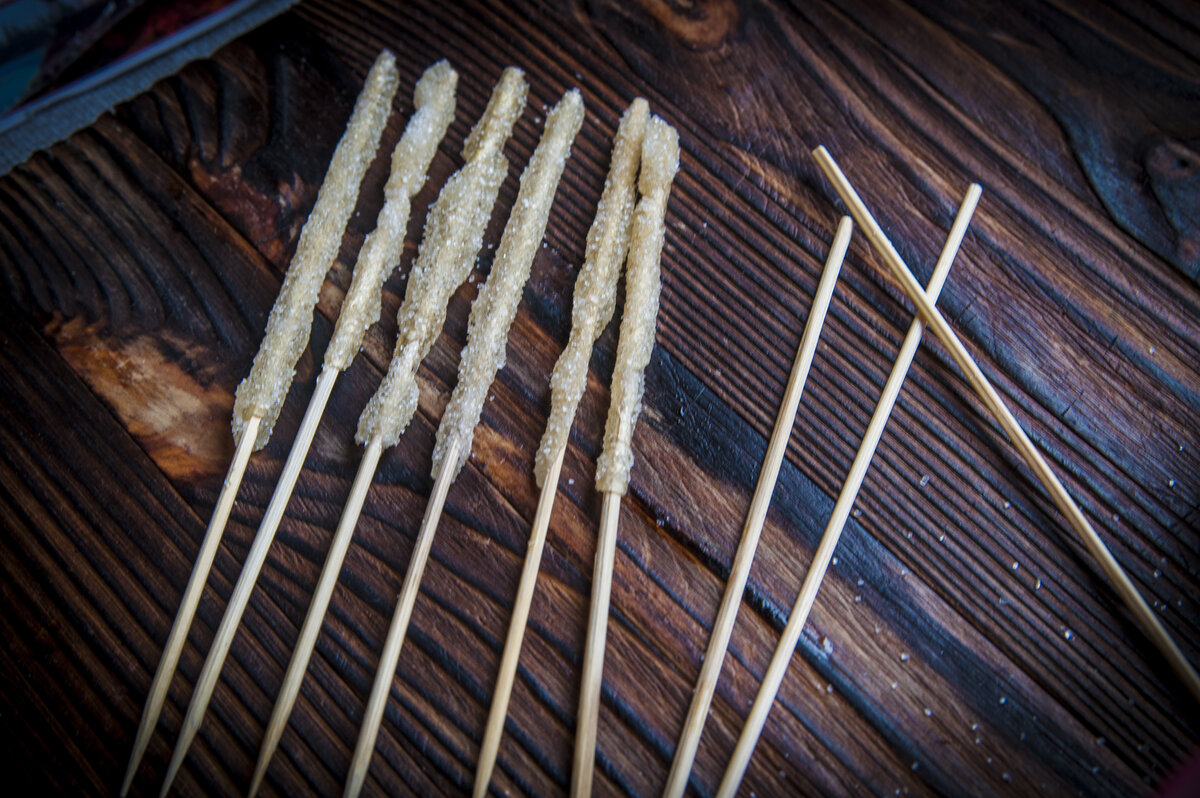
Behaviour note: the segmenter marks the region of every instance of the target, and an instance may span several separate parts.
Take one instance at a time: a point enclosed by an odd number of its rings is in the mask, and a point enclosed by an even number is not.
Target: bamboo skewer
[[[335,150],[315,205],[303,228],[297,248],[270,315],[262,343],[249,374],[238,387],[233,410],[233,432],[238,447],[174,625],[152,683],[121,791],[123,797],[130,787],[155,726],[180,655],[250,453],[266,445],[294,377],[295,364],[308,343],[318,293],[357,198],[359,185],[378,147],[398,81],[394,56],[384,49],[369,72],[346,129]]]
[[[485,796],[496,760],[547,533],[570,428],[587,380],[588,364],[595,341],[614,313],[618,279],[628,248],[632,216],[636,200],[636,178],[645,128],[649,114],[647,101],[637,98],[623,114],[614,143],[612,161],[593,225],[589,231],[584,262],[575,283],[571,336],[551,375],[552,409],[535,461],[535,476],[542,485],[514,608],[481,747],[474,788],[475,798]]]
[[[379,729],[419,588],[420,582],[441,516],[448,490],[456,473],[458,447],[455,441],[449,447],[438,471],[409,565],[380,658],[380,663],[363,717],[363,721],[351,762],[344,794],[345,798],[354,798],[361,791],[374,750]]]
[[[923,324],[918,317],[912,322],[887,380],[801,588],[784,631],[763,680],[718,791],[721,798],[732,798],[738,789],[794,652],[803,628],[836,547],[922,338]],[[942,289],[981,195],[979,186],[972,183],[963,201],[929,282],[927,295],[933,303]]]
[[[328,563],[337,563],[339,567],[327,567],[323,568],[290,665],[279,693],[266,731],[248,794],[252,798],[257,792],[265,776],[273,754],[281,738],[300,688],[310,655],[313,649],[343,561],[380,459],[382,449],[380,437],[373,437],[366,448],[337,528],[327,558]]]
[[[585,653],[581,682],[581,696],[573,763],[573,777],[571,795],[580,798],[590,795],[593,777],[602,679],[603,656],[606,646],[606,637],[617,532],[622,494],[614,492],[604,492],[601,519],[597,542]]]
[[[665,231],[664,222],[669,191],[680,162],[677,132],[657,116],[650,118],[643,140],[639,184],[640,197],[632,224],[626,274],[626,298],[613,373],[610,406],[606,424],[603,449],[597,464],[596,486],[604,496],[594,572],[587,641],[585,651],[573,769],[572,796],[590,795],[594,764],[604,654],[620,499],[626,493],[633,459],[632,436],[641,404],[644,385],[644,369],[649,361],[654,344],[660,286],[660,259]]]
[[[488,389],[504,362],[508,336],[538,245],[542,242],[551,206],[572,143],[582,123],[584,111],[580,92],[572,90],[548,113],[542,137],[522,175],[518,194],[505,229],[488,279],[472,306],[468,326],[468,335],[459,366],[459,378],[439,425],[433,457],[435,484],[379,664],[352,762],[345,795],[352,798],[361,790],[367,772],[423,572],[448,489],[465,463]]]
[[[507,715],[507,709],[517,669],[522,641],[532,602],[537,576],[546,539],[565,450],[560,450],[557,457],[552,461],[541,489],[508,633],[482,741],[473,792],[474,798],[482,798],[486,795]]]
[[[152,681],[150,691],[137,731],[131,757],[120,791],[122,798],[128,793],[140,762],[149,743],[166,697],[171,677],[177,665],[217,550],[256,439],[261,417],[253,416],[246,425],[245,432],[238,444],[216,504],[174,622]]]
[[[274,536],[262,534],[261,529],[277,527],[286,506],[286,497],[277,490],[269,504],[259,532],[255,537],[206,658],[193,692],[159,796],[167,795],[200,726],[240,620]],[[318,378],[313,400],[309,405],[280,478],[280,484],[294,483],[303,465],[307,451],[320,420],[320,415],[336,378],[336,371],[323,371]]]
[[[911,273],[826,149],[819,146],[813,153],[820,167],[866,233],[871,244],[882,257],[936,335],[941,339],[978,394],[1071,525],[1107,577],[1139,626],[1164,657],[1195,699],[1200,702],[1200,677],[1072,498],[942,315],[928,300]]]
[[[850,217],[842,217],[837,227],[815,295],[766,453],[724,594],[705,655],[684,727],[675,754],[664,795],[675,798],[684,794],[703,728],[719,676],[781,465],[787,450],[798,407],[853,229]]]
[[[466,163],[444,186],[427,219],[421,250],[409,276],[405,300],[398,314],[399,331],[395,352],[384,379],[361,415],[358,431],[360,441],[366,437],[364,455],[337,528],[312,601],[270,719],[252,781],[250,796],[260,787],[296,700],[344,559],[383,449],[396,443],[415,412],[417,397],[416,371],[442,327],[449,298],[465,278],[482,243],[482,237],[508,164],[500,151],[525,103],[527,88],[521,70],[509,69],[502,74],[484,113],[464,144]]]

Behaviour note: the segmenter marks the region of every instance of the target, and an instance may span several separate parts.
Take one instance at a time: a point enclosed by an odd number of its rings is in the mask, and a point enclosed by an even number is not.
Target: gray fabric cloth
[[[298,0],[240,0],[122,60],[116,62],[50,95],[0,117],[0,175],[5,174],[38,150],[50,146],[91,123],[106,111],[148,89],[158,80],[175,72],[191,61],[208,56],[233,39],[287,9]]]

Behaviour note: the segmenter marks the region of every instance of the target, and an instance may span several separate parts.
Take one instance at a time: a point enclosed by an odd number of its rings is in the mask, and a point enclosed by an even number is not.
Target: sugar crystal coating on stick
[[[657,117],[651,117],[643,143],[639,189],[641,196],[633,219],[626,273],[626,297],[613,375],[609,414],[607,419],[602,453],[597,464],[597,488],[604,493],[626,493],[632,461],[632,434],[641,406],[644,382],[644,368],[648,364],[654,344],[660,285],[660,258],[665,232],[664,218],[670,187],[678,168],[679,155],[678,136],[673,128]]]
[[[469,136],[463,152],[468,162],[447,181],[427,218],[420,250],[408,278],[405,299],[398,313],[398,337],[393,357],[383,381],[361,415],[355,439],[364,444],[377,435],[385,446],[394,446],[416,410],[418,398],[416,371],[443,327],[449,298],[470,272],[509,163],[500,151],[525,103],[527,88],[521,70],[510,67],[503,72],[483,115]]]
[[[628,249],[631,223],[636,200],[636,180],[649,109],[647,101],[637,97],[622,116],[614,141],[611,165],[586,243],[584,263],[575,283],[570,337],[551,374],[551,409],[545,432],[535,456],[534,474],[539,488],[543,483],[550,465],[566,445],[577,406],[586,386],[589,362],[595,341],[609,322],[614,312],[619,274]]]
[[[378,57],[367,76],[346,129],[335,150],[316,201],[300,235],[297,248],[269,318],[265,335],[249,374],[237,388],[233,416],[233,436],[238,441],[250,417],[258,416],[262,419],[253,449],[257,450],[267,443],[294,377],[295,365],[309,341],[313,312],[324,277],[336,257],[348,219],[356,204],[361,181],[376,152],[399,81],[393,54],[384,49]]]
[[[532,262],[545,231],[551,205],[573,141],[582,123],[584,112],[580,93],[573,89],[548,113],[542,138],[521,177],[519,192],[507,223],[487,282],[480,290],[470,312],[467,342],[460,360],[458,381],[439,425],[433,457],[433,474],[437,474],[451,444],[457,443],[457,461],[453,472],[456,476],[469,455],[473,431],[479,419],[484,399],[497,371],[504,366],[508,333],[531,269]]]
[[[333,335],[325,355],[324,367],[340,371],[348,367],[360,348],[366,331],[380,317],[382,284],[400,260],[411,207],[411,199],[424,184],[430,163],[454,115],[457,73],[443,60],[428,68],[414,89],[415,111],[393,152],[390,175],[384,189],[385,203],[379,214],[376,228],[365,240],[354,268],[351,284],[343,301]]]

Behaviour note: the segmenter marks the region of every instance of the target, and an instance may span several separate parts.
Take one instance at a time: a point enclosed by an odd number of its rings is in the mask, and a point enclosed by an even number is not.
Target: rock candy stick
[[[509,328],[515,316],[537,247],[541,243],[551,205],[573,140],[583,120],[583,103],[578,91],[570,91],[547,116],[544,134],[521,178],[520,189],[487,280],[471,309],[467,343],[460,362],[459,379],[442,419],[433,458],[436,478],[432,496],[418,537],[385,644],[354,757],[348,794],[354,794],[365,776],[423,572],[440,517],[446,492],[465,460],[485,396],[497,370],[503,365]]]
[[[418,395],[416,371],[443,327],[449,298],[470,272],[508,164],[500,151],[525,103],[528,88],[521,70],[510,67],[504,71],[484,114],[467,139],[463,152],[468,163],[446,183],[427,220],[423,242],[409,278],[404,302],[398,314],[399,333],[393,357],[383,381],[361,415],[356,437],[363,445],[377,435],[384,447],[395,445],[416,410]]]
[[[380,212],[375,230],[366,238],[354,268],[351,284],[343,303],[316,387],[237,584],[253,587],[298,478],[318,424],[338,374],[348,367],[359,349],[366,331],[380,314],[382,284],[400,260],[411,207],[411,199],[424,184],[428,168],[454,114],[457,74],[444,59],[428,69],[417,83],[414,92],[415,110],[392,154],[390,175],[384,190],[385,203]],[[295,675],[295,689],[289,693],[290,681],[286,679],[263,743],[250,794],[257,790],[289,715],[303,672]],[[222,621],[222,629],[235,629],[244,608],[231,603]],[[208,657],[223,659],[226,654],[214,645]],[[249,596],[249,589],[242,592],[235,588],[235,596]],[[219,672],[221,665],[218,659],[214,671]]]
[[[647,101],[639,97],[627,109],[620,122],[614,142],[611,166],[586,244],[584,261],[575,284],[572,317],[572,329],[568,342],[551,374],[551,409],[545,432],[535,456],[535,477],[540,487],[544,482],[551,463],[561,458],[566,446],[574,416],[587,381],[588,365],[596,339],[607,325],[614,312],[619,273],[629,247],[630,230],[637,192],[636,179],[641,156],[642,142],[649,114]]]
[[[237,389],[233,415],[233,435],[239,441],[247,421],[256,415],[262,419],[254,445],[255,451],[267,443],[294,377],[295,365],[309,341],[313,312],[324,277],[338,253],[347,222],[356,204],[361,181],[376,152],[398,83],[394,56],[384,49],[371,68],[347,129],[337,146],[315,204],[302,230],[295,254],[270,315],[264,339],[250,372]]]
[[[541,489],[527,551],[477,766],[474,795],[479,798],[486,793],[497,755],[554,502],[558,480],[571,423],[586,384],[588,363],[595,341],[609,321],[614,310],[618,278],[628,247],[629,229],[636,200],[636,180],[644,131],[649,114],[647,102],[639,97],[629,107],[622,118],[616,134],[609,173],[586,244],[584,263],[575,282],[572,331],[568,342],[551,375],[552,407],[547,429],[535,457],[535,476]]]
[[[660,287],[659,262],[665,232],[664,217],[670,187],[678,167],[679,153],[677,132],[656,116],[648,124],[643,143],[639,187],[641,195],[634,217],[626,268],[626,297],[613,375],[610,404],[602,452],[597,465],[597,487],[604,495],[596,558],[577,727],[572,789],[573,796],[589,796],[593,772],[602,670],[620,498],[626,491],[633,458],[631,440],[643,393],[643,372],[653,349]]]
[[[393,152],[390,175],[384,189],[385,203],[379,214],[376,229],[365,239],[324,360],[323,368],[341,371],[347,368],[359,350],[366,331],[380,317],[382,285],[400,260],[410,215],[412,197],[425,185],[428,170],[438,146],[454,116],[458,75],[445,59],[427,69],[414,88],[414,112]]]
[[[361,179],[377,148],[398,82],[394,56],[384,49],[369,72],[346,129],[335,151],[317,200],[304,227],[296,251],[269,319],[267,331],[250,373],[238,389],[233,416],[233,431],[237,447],[161,658],[151,684],[120,794],[127,794],[158,720],[170,681],[176,667],[250,454],[266,443],[290,386],[296,362],[307,343],[317,292],[341,242],[342,233],[354,205]]]
[[[534,256],[543,239],[551,205],[573,141],[582,123],[584,111],[580,92],[572,89],[547,115],[544,133],[522,176],[518,195],[506,226],[489,275],[472,307],[469,319],[467,342],[460,359],[459,378],[439,425],[432,461],[435,474],[443,458],[452,457],[457,461],[451,472],[457,475],[468,456],[475,426],[479,419],[486,394],[497,372],[505,364],[508,333],[529,275]],[[457,448],[457,455],[449,454],[452,448]]]

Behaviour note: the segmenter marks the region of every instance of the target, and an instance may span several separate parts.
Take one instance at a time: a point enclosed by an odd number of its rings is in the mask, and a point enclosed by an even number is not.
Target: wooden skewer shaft
[[[345,798],[356,798],[362,788],[373,752],[383,714],[397,668],[399,657],[419,589],[420,583],[442,512],[447,493],[455,472],[459,443],[455,441],[448,446],[435,482],[380,659],[380,663],[364,715],[363,722],[354,753],[344,794]]]
[[[590,796],[593,777],[603,665],[620,506],[622,495],[615,492],[604,492],[594,571],[592,594],[581,686],[580,708],[578,715],[571,795],[575,798]]]
[[[481,748],[473,794],[475,798],[486,796],[502,735],[524,635],[527,623],[551,516],[565,450],[560,448],[556,457],[552,460],[545,476],[533,524],[515,604]]]
[[[381,456],[382,442],[380,436],[373,436],[367,445],[333,540],[292,658],[287,671],[268,725],[248,795],[253,798],[262,782],[289,718],[305,674],[339,574]]]
[[[918,317],[911,324],[870,421],[792,610],[786,627],[768,668],[718,791],[718,797],[731,798],[736,794],[793,655],[801,633],[833,554],[922,339],[923,325]],[[927,292],[931,302],[937,301],[981,194],[979,186],[973,183],[965,197],[931,278]]]
[[[339,371],[331,369],[322,371],[277,485],[243,566],[199,677],[178,738],[161,792],[162,797],[166,795],[200,726],[240,620],[242,616],[303,464]]]
[[[261,417],[253,416],[247,422],[226,476],[180,605],[152,683],[135,738],[134,746],[120,792],[122,798],[128,793],[139,765],[155,729],[171,680],[176,668],[225,528],[258,433]]]
[[[664,793],[667,798],[678,798],[684,794],[708,711],[713,696],[783,459],[786,453],[799,404],[854,225],[849,217],[843,217],[839,222],[811,308],[761,469],[727,585],[715,623]]]
[[[1066,517],[1139,625],[1172,667],[1196,700],[1200,702],[1200,677],[1072,498],[942,315],[926,298],[915,278],[890,243],[832,157],[824,147],[818,147],[813,153],[819,165],[865,231],[871,244],[882,257],[936,335],[941,339],[953,358],[1047,491],[1055,504]]]

